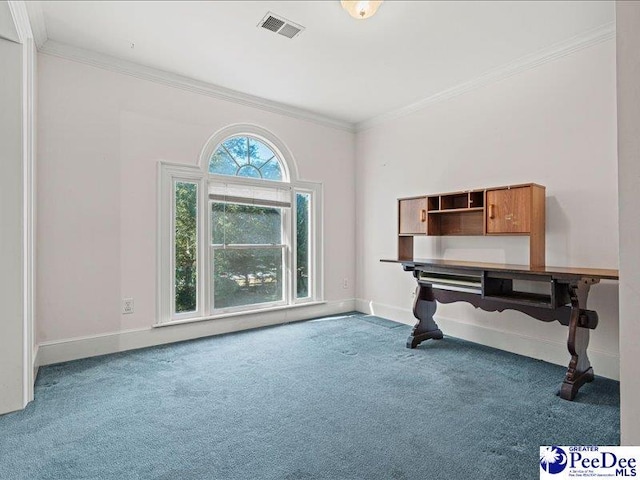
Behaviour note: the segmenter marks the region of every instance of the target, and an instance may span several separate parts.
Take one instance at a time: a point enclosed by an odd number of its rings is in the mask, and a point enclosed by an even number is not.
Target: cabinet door
[[[486,204],[487,234],[510,233],[529,233],[531,221],[531,205],[532,197],[531,186],[508,189],[494,190],[487,190]]]
[[[399,234],[426,234],[427,222],[427,201],[426,197],[419,197],[421,198],[405,199],[399,199]]]

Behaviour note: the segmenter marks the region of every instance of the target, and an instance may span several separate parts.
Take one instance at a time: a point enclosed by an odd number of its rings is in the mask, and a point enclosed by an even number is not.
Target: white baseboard
[[[258,313],[241,317],[235,317],[163,327],[123,331],[87,337],[74,338],[41,343],[34,353],[34,376],[40,366],[175,342],[303,320],[328,315],[340,314],[356,310],[412,326],[416,322],[411,310],[360,299],[351,299],[298,308],[286,311]],[[557,342],[496,329],[436,315],[436,320],[446,334],[455,337],[563,366],[568,364],[569,358],[565,340]],[[619,356],[590,348],[588,354],[598,376],[619,380]]]
[[[36,367],[107,354],[204,337],[309,319],[323,316],[340,314],[355,310],[355,299],[350,299],[300,307],[289,310],[255,313],[239,317],[233,317],[155,328],[151,327],[140,329],[116,332],[92,336],[66,339],[41,343],[37,352]]]
[[[554,341],[491,328],[483,325],[473,324],[454,319],[436,315],[435,319],[445,334],[462,339],[559,365],[567,366],[570,359],[565,340]],[[362,299],[356,299],[356,310],[409,325],[414,325],[416,321],[411,309],[386,305]],[[588,354],[596,374],[610,379],[619,380],[619,356],[610,353],[589,348]]]

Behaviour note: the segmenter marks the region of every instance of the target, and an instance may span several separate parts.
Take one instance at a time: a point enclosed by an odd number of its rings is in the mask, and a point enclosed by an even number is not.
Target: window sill
[[[198,322],[245,316],[278,311],[283,311],[326,304],[326,301],[312,301],[298,304],[277,306],[252,310],[248,310],[211,315],[203,317],[195,317],[184,319],[170,321],[161,323],[157,323],[153,325],[154,328]]]

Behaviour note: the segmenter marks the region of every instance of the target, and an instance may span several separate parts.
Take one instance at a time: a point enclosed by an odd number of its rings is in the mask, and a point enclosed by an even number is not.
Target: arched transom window
[[[214,152],[209,161],[209,173],[214,174],[262,179],[277,181],[287,181],[283,174],[282,162],[271,148],[259,139],[249,136],[234,136],[223,141]]]

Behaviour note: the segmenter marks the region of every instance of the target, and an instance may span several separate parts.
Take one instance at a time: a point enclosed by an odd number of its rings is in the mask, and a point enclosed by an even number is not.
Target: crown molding
[[[13,19],[20,43],[25,43],[29,38],[33,38],[33,36],[25,1],[19,0],[11,0],[7,2]]]
[[[173,73],[139,64],[100,53],[68,45],[51,40],[47,40],[39,50],[43,54],[59,57],[149,81],[250,107],[303,120],[353,133],[355,129],[354,124],[325,116],[302,109],[233,90]]]
[[[41,1],[32,1],[26,2],[22,1],[26,4],[26,9],[30,22],[34,40],[37,48],[40,49],[44,44],[48,38]]]
[[[483,74],[468,81],[442,91],[409,105],[371,118],[355,125],[356,132],[363,131],[388,121],[402,117],[421,110],[435,103],[456,97],[491,83],[499,81],[542,65],[584,49],[615,38],[616,34],[615,22],[610,22],[531,54],[525,56],[496,68],[488,71]]]
[[[592,46],[616,38],[615,22],[610,22],[486,72],[470,80],[437,93],[414,103],[355,124],[321,115],[310,111],[269,100],[162,70],[146,66],[111,56],[46,39],[47,35],[40,4],[33,8],[28,8],[35,39],[41,53],[68,59],[119,73],[235,103],[350,132],[360,132],[394,119],[400,118],[421,110],[433,104],[456,97],[489,84],[529,70]],[[24,1],[12,1],[16,4],[24,4]]]

